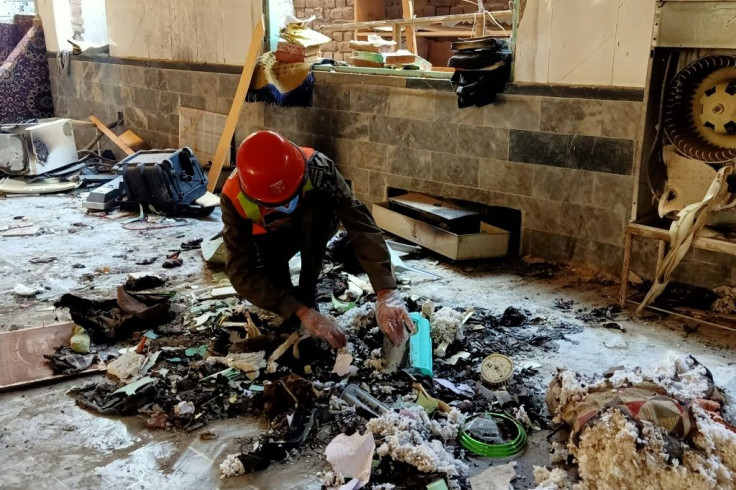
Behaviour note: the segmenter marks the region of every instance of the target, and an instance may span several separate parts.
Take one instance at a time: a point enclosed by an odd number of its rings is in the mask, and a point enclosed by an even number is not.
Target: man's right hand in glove
[[[295,313],[301,322],[302,326],[306,330],[313,336],[320,338],[328,342],[332,348],[337,349],[344,347],[346,344],[346,338],[343,332],[339,328],[335,320],[330,317],[321,314],[315,310],[302,305]]]

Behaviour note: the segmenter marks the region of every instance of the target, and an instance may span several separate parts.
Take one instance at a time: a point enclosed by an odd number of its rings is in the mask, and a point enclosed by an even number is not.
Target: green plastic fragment
[[[188,357],[193,357],[198,355],[198,356],[202,357],[206,354],[208,346],[208,344],[203,344],[198,347],[194,347],[186,349],[184,354]]]
[[[257,392],[262,392],[265,390],[264,386],[260,385],[251,385],[249,388],[250,391]]]
[[[332,293],[332,301],[333,307],[336,311],[340,313],[344,313],[350,310],[356,306],[355,302],[345,302],[339,301]]]
[[[448,490],[447,482],[443,479],[439,479],[427,485],[426,488],[428,490]]]
[[[141,388],[147,385],[156,381],[154,377],[147,376],[120,388],[112,393],[114,395],[120,393],[124,393],[129,396],[133,395]]]

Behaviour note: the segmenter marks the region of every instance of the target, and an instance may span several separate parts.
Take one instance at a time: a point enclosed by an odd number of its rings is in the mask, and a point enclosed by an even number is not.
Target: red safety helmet
[[[241,188],[245,195],[252,201],[263,206],[274,207],[286,204],[300,192],[307,179],[305,156],[299,148],[287,139],[274,131],[259,131],[250,135],[244,140],[239,149],[236,160],[236,165]]]

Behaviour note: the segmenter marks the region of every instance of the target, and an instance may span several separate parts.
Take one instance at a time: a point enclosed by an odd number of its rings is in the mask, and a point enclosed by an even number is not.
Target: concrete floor
[[[146,431],[143,417],[116,418],[99,416],[79,409],[65,391],[84,380],[77,380],[0,394],[0,488],[251,488],[256,489],[321,488],[315,473],[326,467],[319,450],[305,448],[293,463],[276,464],[261,473],[220,481],[218,466],[223,456],[237,449],[236,439],[256,435],[261,430],[258,421],[245,419],[219,421],[206,428],[218,434],[216,440],[201,441],[196,433]],[[151,270],[170,276],[173,288],[184,294],[200,294],[213,286],[198,250],[183,253],[184,267],[167,271],[159,266],[167,252],[183,241],[215,234],[221,227],[217,213],[206,220],[189,220],[185,226],[141,232],[124,230],[120,222],[84,214],[79,195],[9,198],[0,203],[0,226],[12,223],[15,216],[24,216],[45,231],[37,237],[0,238],[0,331],[39,325],[65,319],[52,308],[53,299],[68,291],[91,295],[109,296],[129,272]],[[434,282],[413,278],[410,293],[433,298],[437,303],[460,308],[474,306],[488,308],[499,315],[508,305],[529,309],[533,314],[575,323],[575,309],[596,307],[614,302],[617,286],[585,271],[568,270],[556,279],[530,278],[488,267],[450,265],[420,258],[411,264],[442,275],[443,279]],[[695,334],[685,334],[680,323],[654,318],[622,320],[626,333],[592,326],[560,343],[559,352],[550,352],[533,359],[543,365],[535,380],[544,388],[559,366],[590,374],[599,373],[614,365],[650,365],[670,351],[691,354],[712,370],[717,384],[723,387],[735,377],[732,364],[734,341],[730,333],[703,327]],[[517,489],[533,487],[532,466],[548,464],[546,432],[533,433],[526,451],[518,459]],[[44,290],[34,299],[18,299],[11,292],[17,282]],[[573,311],[562,311],[553,306],[556,298],[575,301]],[[56,256],[59,260],[46,264],[30,264],[29,259],[44,255]],[[150,256],[159,257],[153,265],[139,267],[135,262]],[[472,471],[479,472],[490,462],[478,460]],[[82,270],[70,267],[76,262],[86,265]]]

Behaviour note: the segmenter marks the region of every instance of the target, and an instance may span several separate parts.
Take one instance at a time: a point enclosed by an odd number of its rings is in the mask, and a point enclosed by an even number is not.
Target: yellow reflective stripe
[[[303,188],[302,193],[307,192],[314,189],[313,185],[310,178],[308,178]]]
[[[246,215],[251,221],[256,222],[260,222],[261,216],[260,209],[258,205],[252,202],[245,197],[244,193],[240,192],[237,197],[240,204]]]

